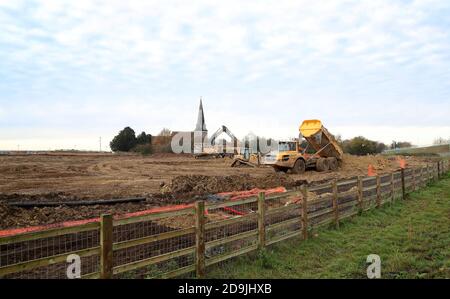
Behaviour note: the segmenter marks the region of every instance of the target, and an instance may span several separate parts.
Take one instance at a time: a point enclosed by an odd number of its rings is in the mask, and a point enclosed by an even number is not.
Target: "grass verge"
[[[313,237],[304,242],[297,238],[274,245],[253,254],[240,257],[210,269],[207,278],[366,278],[366,259],[369,254],[378,254],[381,259],[381,278],[450,278],[450,174],[447,174],[443,179],[419,191],[409,194],[407,199],[369,211],[342,222],[339,229],[321,228],[313,232]]]

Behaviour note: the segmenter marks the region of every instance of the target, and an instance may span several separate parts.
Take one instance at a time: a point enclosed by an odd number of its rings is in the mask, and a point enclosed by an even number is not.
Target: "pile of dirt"
[[[65,206],[51,207],[36,207],[28,209],[9,206],[5,201],[0,201],[0,229],[34,226],[37,225],[53,224],[71,220],[78,220],[96,218],[103,214],[113,214],[113,215],[139,211],[151,208],[155,206],[151,204],[137,204],[129,203],[110,205],[99,205],[89,206],[69,207]]]
[[[342,171],[352,171],[359,170],[357,171],[367,172],[368,165],[372,165],[375,170],[382,170],[388,172],[399,168],[399,162],[394,158],[390,159],[384,156],[378,155],[355,156],[347,154],[345,154],[343,159],[342,166]]]
[[[405,157],[391,156],[375,155],[357,156],[346,154],[345,153],[342,162],[342,166],[339,172],[349,173],[353,173],[356,171],[362,173],[367,173],[368,165],[372,165],[377,172],[384,173],[395,171],[400,168],[400,159],[404,159],[406,163],[406,167],[414,167],[422,165],[425,165],[427,161],[424,159],[413,157]]]
[[[49,193],[26,194],[20,194],[16,193],[8,194],[0,193],[0,201],[17,202],[28,202],[26,201],[35,202],[42,202],[63,201],[67,201],[81,199],[73,195],[69,195],[63,192],[51,192]]]
[[[188,175],[178,176],[173,179],[169,190],[174,194],[194,195],[210,194],[240,190],[249,190],[255,188],[260,188],[264,189],[282,186],[289,188],[300,185],[301,183],[291,178],[285,174],[275,173],[264,176],[254,177],[247,174],[241,175],[220,176]]]

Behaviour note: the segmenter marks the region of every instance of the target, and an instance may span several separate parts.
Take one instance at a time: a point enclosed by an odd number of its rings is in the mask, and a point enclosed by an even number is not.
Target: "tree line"
[[[377,154],[382,152],[388,149],[407,148],[413,146],[411,142],[405,141],[394,141],[389,145],[384,144],[386,143],[371,140],[366,138],[362,136],[358,136],[350,139],[342,140],[340,136],[337,136],[337,140],[343,149],[344,152],[354,155],[358,155]]]
[[[170,141],[171,131],[165,127],[157,136],[157,142],[151,142],[156,137],[143,131],[138,135],[136,136],[135,132],[132,128],[127,126],[116,135],[110,143],[110,147],[112,151],[117,152],[136,152],[144,154],[150,154],[156,152],[166,152],[170,151]]]
[[[136,136],[135,131],[130,127],[126,127],[116,135],[110,143],[111,150],[115,152],[138,152],[144,154],[150,154],[156,152],[171,152],[170,143],[172,133],[169,129],[165,128],[157,135],[155,136],[148,134],[144,131]],[[363,155],[380,153],[387,149],[407,148],[413,146],[410,142],[404,141],[393,141],[389,146],[381,142],[370,140],[362,136],[359,136],[349,139],[342,140],[341,136],[337,135],[336,139],[342,148],[344,152],[354,155]],[[267,139],[263,137],[254,135],[249,135],[242,141],[246,146],[250,139],[254,138],[266,141],[271,139]],[[446,141],[441,139],[437,142],[442,143]],[[305,147],[304,140],[301,146]]]

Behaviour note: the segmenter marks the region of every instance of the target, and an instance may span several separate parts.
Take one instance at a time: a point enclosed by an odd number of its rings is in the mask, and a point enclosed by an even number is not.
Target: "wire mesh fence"
[[[10,242],[0,239],[0,269],[3,268],[3,278],[50,279],[58,279],[67,278],[67,255],[75,253],[81,257],[81,274],[84,275],[99,272],[99,232],[98,228],[93,230],[63,234],[59,231],[57,235],[39,238],[38,234],[34,239],[32,234],[27,238],[23,237],[24,241]],[[34,263],[28,264],[29,260]]]
[[[302,217],[301,219],[302,212],[301,203],[303,199],[302,193],[298,190],[282,196],[278,196],[266,198],[264,201],[264,210],[265,214],[264,221],[264,239],[267,244],[271,244],[280,240],[289,235],[289,236],[301,230],[302,226]]]
[[[194,265],[194,255],[191,249],[195,246],[194,213],[193,209],[188,209],[183,213],[168,217],[162,214],[158,217],[154,217],[150,220],[128,222],[122,223],[119,220],[113,229],[113,246],[114,250],[113,255],[113,272],[115,278],[155,278],[163,276],[178,269],[188,267]]]

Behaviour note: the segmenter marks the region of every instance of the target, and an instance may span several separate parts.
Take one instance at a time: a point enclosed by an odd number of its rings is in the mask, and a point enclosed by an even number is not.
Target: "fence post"
[[[307,211],[308,191],[306,186],[304,187],[302,187],[301,191],[303,199],[302,197],[302,229],[303,239],[306,240],[308,239],[308,220]]]
[[[204,277],[205,273],[205,215],[204,217],[205,209],[205,201],[195,201],[195,224],[196,244],[195,253],[196,277],[200,278]]]
[[[394,174],[392,171],[391,176],[391,203],[393,203],[395,199],[395,189],[394,178]]]
[[[439,162],[433,165],[433,175],[435,180],[437,181],[439,178]],[[435,165],[437,164],[438,166]]]
[[[258,198],[258,248],[261,249],[265,247],[265,194],[264,192],[260,192]]]
[[[381,189],[380,182],[381,180],[379,175],[377,175],[376,180],[376,190],[377,202],[376,204],[378,208],[381,206]]]
[[[420,182],[423,188],[424,187],[428,184],[427,183],[426,176],[425,175],[426,171],[422,170],[427,166],[422,166],[420,169]]]
[[[426,166],[422,166],[421,175],[422,173],[422,180],[423,186],[424,188],[427,184],[427,175]]]
[[[438,161],[437,164],[437,175],[439,181],[440,178],[440,161]]]
[[[432,178],[433,179],[431,166],[428,162],[427,167],[427,181],[430,182],[431,182]]]
[[[405,183],[404,168],[401,168],[401,175],[402,191],[402,199],[405,200]]]
[[[113,219],[112,215],[108,214],[101,215],[100,236],[100,244],[101,248],[100,259],[100,279],[111,279],[113,276]]]
[[[413,191],[416,191],[416,177],[415,172],[416,172],[415,168],[412,168],[412,179]]]
[[[419,173],[418,178],[420,179],[416,180],[419,182],[416,183],[417,187],[417,190],[421,190],[419,189],[422,188],[422,166],[420,166],[419,169]]]
[[[428,168],[430,169],[429,173],[430,171],[430,181],[433,181],[434,180],[433,165],[434,164],[428,164]]]
[[[363,210],[363,185],[361,176],[358,176],[358,203],[360,212],[364,211]]]
[[[339,228],[339,216],[338,197],[338,192],[337,181],[335,178],[332,183],[332,194],[333,192],[332,202],[334,215],[334,219],[335,227],[338,228]]]

